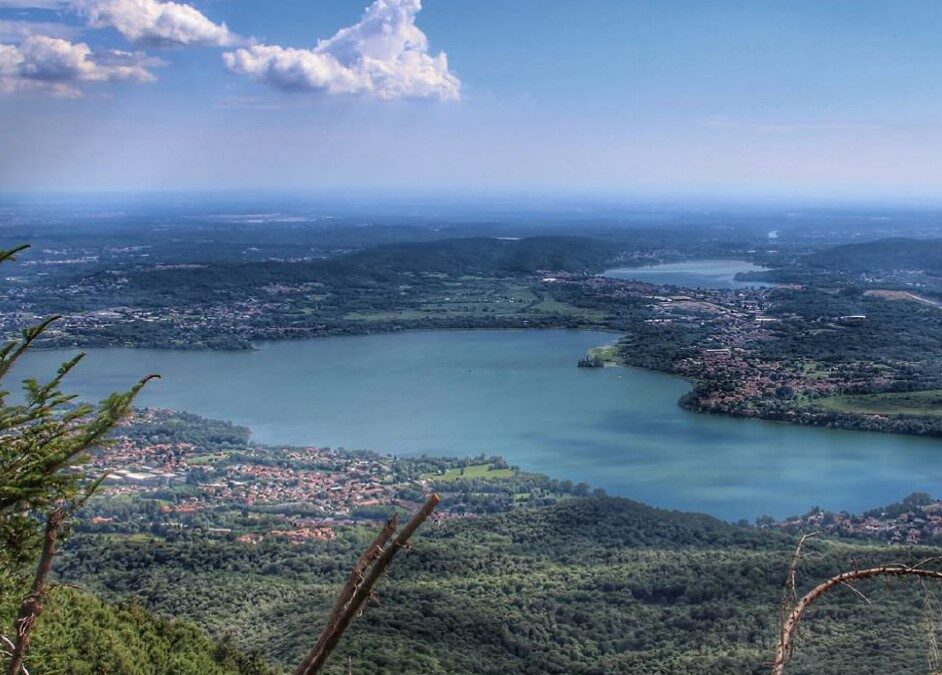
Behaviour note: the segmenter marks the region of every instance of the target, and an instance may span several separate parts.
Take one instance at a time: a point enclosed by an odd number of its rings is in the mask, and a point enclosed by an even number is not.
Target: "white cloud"
[[[0,8],[36,9],[56,9],[64,7],[69,0],[0,0]]]
[[[80,33],[78,28],[63,23],[16,20],[0,20],[0,42],[10,42],[17,43],[30,36],[38,34],[67,39],[72,39]]]
[[[225,24],[216,24],[192,6],[187,4],[154,0],[74,0],[72,6],[86,18],[89,26],[96,28],[113,27],[131,42],[155,46],[207,45],[218,46],[235,46],[244,42],[241,38],[229,31]]]
[[[460,80],[448,69],[447,58],[443,52],[435,56],[428,54],[428,38],[415,24],[415,16],[421,9],[421,0],[375,0],[358,23],[342,29],[329,39],[319,41],[313,49],[288,48],[275,45],[252,45],[222,55],[229,70],[283,90],[320,91],[330,94],[363,94],[387,100],[406,98],[434,98],[444,100],[457,100],[460,96]]]
[[[145,55],[113,50],[94,53],[85,43],[74,43],[63,39],[33,34],[18,45],[0,44],[0,93],[43,93],[74,98],[81,96],[82,91],[79,85],[83,83],[124,81],[149,82],[155,79],[148,67],[160,65],[160,60],[146,58]]]

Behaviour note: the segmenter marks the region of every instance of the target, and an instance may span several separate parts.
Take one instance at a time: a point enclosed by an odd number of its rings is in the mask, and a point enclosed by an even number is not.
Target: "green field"
[[[343,318],[349,321],[374,321],[378,322],[389,321],[405,321],[420,320],[428,317],[429,313],[419,310],[403,309],[399,310],[368,312],[348,312]]]
[[[588,352],[588,356],[592,357],[596,357],[608,363],[619,364],[618,355],[618,349],[616,344],[591,348]]]
[[[419,477],[424,480],[453,481],[464,479],[505,479],[514,476],[517,472],[513,469],[501,469],[493,468],[491,464],[481,464],[447,469],[443,474],[435,473],[425,473]]]
[[[217,452],[193,456],[187,459],[187,463],[192,466],[209,465],[214,464],[219,461],[223,460],[230,454],[226,452]]]
[[[942,389],[929,390],[912,392],[833,396],[818,400],[817,404],[826,409],[837,412],[888,415],[932,416],[937,417],[942,416]]]
[[[608,313],[599,309],[582,308],[566,303],[550,299],[544,299],[533,307],[539,313],[578,317],[590,322],[601,323],[608,317]]]

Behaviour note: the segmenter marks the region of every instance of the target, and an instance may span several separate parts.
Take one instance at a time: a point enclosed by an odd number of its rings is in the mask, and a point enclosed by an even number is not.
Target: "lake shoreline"
[[[253,429],[253,440],[266,445],[304,445],[313,442],[330,447],[367,448],[391,455],[467,456],[498,455],[527,471],[585,482],[611,493],[663,507],[710,513],[729,520],[766,513],[782,516],[802,512],[815,503],[834,508],[864,509],[881,500],[889,502],[916,488],[935,492],[942,478],[910,473],[908,465],[926,466],[939,448],[931,439],[893,437],[688,412],[676,404],[692,384],[682,376],[639,367],[577,369],[577,355],[612,341],[613,331],[451,330],[292,341],[271,341],[250,352],[208,352],[126,349],[92,350],[86,363],[100,372],[85,376],[81,367],[69,388],[91,401],[129,384],[139,372],[163,372],[165,378],[143,392],[141,406],[189,411],[210,418],[230,420]],[[46,373],[66,354],[40,351],[35,375]],[[820,476],[834,473],[840,465],[841,489],[819,482]],[[819,467],[808,476],[792,475],[792,464]],[[240,388],[220,387],[238,372]],[[858,483],[868,485],[866,502],[857,493]]]
[[[770,271],[770,269],[745,260],[733,258],[704,258],[662,263],[616,267],[605,270],[599,275],[608,278],[691,289],[702,288],[712,288],[728,290],[738,290],[774,287],[776,284],[760,280],[742,279],[739,275],[763,273]]]
[[[790,425],[918,437],[939,437],[935,434],[917,432],[904,425],[893,426],[894,421],[886,416],[852,413],[836,414],[830,412],[826,419],[813,415],[806,415],[797,420],[791,411],[775,415],[745,413],[737,410],[714,410],[697,405],[690,397],[700,380],[689,376],[643,363],[635,363],[610,355],[603,359],[606,365],[633,367],[682,379],[688,384],[688,389],[674,402],[677,406],[691,413],[738,419],[753,419]],[[451,327],[429,328],[418,327],[340,331],[328,334],[306,335],[286,335],[278,338],[254,341],[243,347],[222,348],[214,347],[183,347],[127,345],[37,346],[32,349],[38,352],[97,349],[157,350],[173,353],[230,353],[257,352],[262,345],[346,338],[404,334],[431,333],[542,332],[559,331],[606,333],[624,337],[625,331],[605,326],[587,324],[576,326],[567,326]],[[609,343],[591,348],[584,355],[614,345]],[[576,356],[573,363],[578,363],[580,357]]]

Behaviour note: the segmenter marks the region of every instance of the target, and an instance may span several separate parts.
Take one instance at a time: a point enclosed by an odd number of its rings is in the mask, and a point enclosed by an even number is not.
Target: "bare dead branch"
[[[868,597],[858,589],[851,584],[847,582],[842,582],[842,585],[848,588],[862,599],[868,604],[872,604]]]
[[[796,545],[785,581],[783,587],[780,605],[780,619],[779,623],[780,627],[784,627],[789,613],[793,607],[798,602],[797,587],[797,573],[798,567],[803,556],[802,550],[805,543],[808,539],[818,536],[819,532],[811,532],[802,535]]]
[[[805,542],[809,539],[818,536],[820,532],[810,532],[802,535],[797,543],[789,569],[785,584],[784,599],[789,595],[797,602],[798,601],[797,592],[797,571],[802,555],[802,549]]]
[[[378,558],[384,547],[395,532],[398,526],[398,514],[393,514],[371,544],[360,556],[350,573],[347,582],[336,600],[328,619],[325,630],[320,637],[323,638],[328,634],[331,627],[335,626],[343,611],[363,579],[366,571],[371,563]],[[316,650],[319,645],[315,645]]]
[[[320,670],[350,624],[359,614],[364,603],[373,596],[373,588],[387,568],[398,551],[408,546],[409,539],[434,510],[440,501],[439,495],[432,494],[391,543],[387,543],[396,528],[393,518],[389,521],[368,549],[361,555],[337,601],[326,626],[314,647],[297,669],[294,675],[313,675]],[[352,592],[343,602],[353,581]]]
[[[937,629],[932,604],[932,595],[924,578],[920,578],[919,580],[923,588],[924,596],[924,624],[926,632],[927,644],[927,670],[929,674],[939,673],[942,669],[942,659],[940,655],[937,637]]]
[[[30,590],[22,602],[14,623],[15,641],[10,658],[8,675],[19,675],[29,672],[22,666],[29,649],[32,633],[37,619],[43,610],[47,583],[51,568],[59,535],[68,514],[66,507],[60,503],[47,517],[41,554]]]
[[[911,576],[923,579],[931,579],[942,580],[942,571],[896,564],[892,564],[861,570],[854,570],[837,575],[823,582],[804,595],[794,606],[783,621],[772,671],[773,675],[782,675],[791,652],[794,634],[805,612],[809,606],[834,587],[840,585],[849,585],[850,582],[869,579]]]
[[[937,562],[942,561],[942,556],[932,556],[921,560],[911,565],[913,567],[919,568],[923,568],[928,564]]]

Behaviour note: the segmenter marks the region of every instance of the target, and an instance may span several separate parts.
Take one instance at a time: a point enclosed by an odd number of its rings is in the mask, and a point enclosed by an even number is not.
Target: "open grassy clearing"
[[[534,309],[540,313],[579,317],[592,322],[601,322],[605,320],[608,315],[605,311],[594,309],[575,307],[577,306],[554,300],[547,299],[540,302],[534,306]]]
[[[829,397],[817,400],[817,404],[824,408],[838,412],[889,415],[942,416],[942,388],[924,391],[859,395],[845,395]]]
[[[514,469],[504,468],[495,468],[490,464],[481,464],[447,469],[443,474],[433,473],[425,473],[419,477],[424,480],[454,481],[464,479],[505,479],[513,476],[517,473]]]
[[[400,321],[417,320],[427,318],[430,314],[428,311],[405,309],[400,310],[369,312],[351,312],[344,315],[343,319],[350,321]]]
[[[187,459],[187,463],[192,466],[209,465],[225,459],[228,457],[229,453],[225,452],[219,452],[215,453],[209,453],[200,455],[196,455]]]

